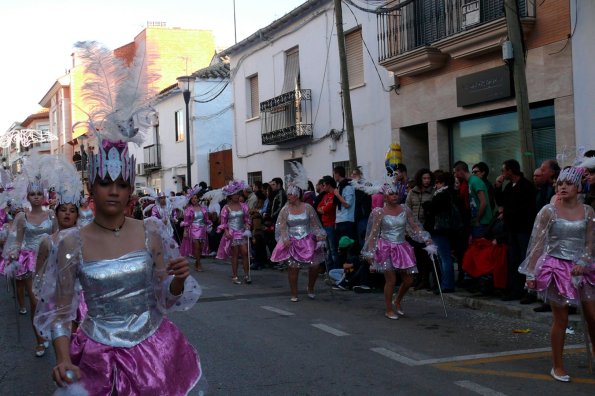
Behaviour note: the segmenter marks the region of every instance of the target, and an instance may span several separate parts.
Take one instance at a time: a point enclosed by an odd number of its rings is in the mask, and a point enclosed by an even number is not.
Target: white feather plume
[[[151,117],[155,112],[148,102],[155,93],[152,89],[153,83],[158,80],[159,76],[151,71],[150,64],[154,58],[153,54],[148,53],[144,45],[138,45],[134,59],[129,65],[125,60],[116,56],[114,52],[93,41],[75,43],[77,54],[85,68],[85,82],[82,87],[83,96],[89,109],[90,126],[104,138],[115,141],[120,140],[136,143],[140,145],[145,138],[151,126]]]
[[[222,188],[211,190],[210,190],[203,194],[201,198],[203,201],[211,203],[212,202],[218,203],[222,201],[225,197],[225,195]]]
[[[308,178],[307,173],[305,169],[302,164],[296,161],[289,162],[292,174],[285,175],[287,188],[291,185],[295,185],[303,191],[306,191],[308,187]]]

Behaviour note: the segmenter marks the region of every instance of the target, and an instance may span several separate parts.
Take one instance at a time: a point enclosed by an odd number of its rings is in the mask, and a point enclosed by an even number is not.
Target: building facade
[[[521,161],[520,136],[518,129],[510,60],[503,60],[503,44],[508,40],[503,0],[450,0],[436,1],[420,0],[394,11],[388,11],[378,15],[380,64],[395,75],[399,85],[399,95],[390,97],[392,140],[401,144],[403,162],[414,169],[422,167],[449,169],[456,160],[464,160],[470,165],[482,161],[488,163],[495,178],[503,161],[512,158]],[[537,165],[544,159],[556,158],[556,153],[576,145],[581,139],[575,129],[575,102],[573,85],[572,58],[575,51],[570,35],[570,0],[550,0],[543,2],[520,0],[518,4],[526,54],[526,71],[533,137],[532,151]]]
[[[186,123],[185,104],[182,93],[177,84],[170,86],[161,92],[155,99],[154,107],[158,115],[158,121],[154,127],[152,134],[141,149],[136,149],[137,165],[137,187],[148,186],[158,191],[181,192],[188,183],[187,172],[187,138],[190,133],[191,185],[204,181],[215,188],[221,187],[234,174],[231,165],[232,118],[231,89],[229,82],[229,64],[218,62],[191,74],[189,112],[190,130],[186,132]],[[214,153],[217,160],[211,162]],[[226,168],[225,163],[231,163]],[[229,160],[225,161],[227,155]]]
[[[333,2],[329,0],[310,0],[244,40],[223,51],[219,56],[229,58],[233,91],[234,114],[233,159],[234,176],[241,179],[266,181],[290,173],[290,161],[301,161],[313,182],[322,176],[331,173],[334,165],[346,165],[349,159],[342,107],[340,70]],[[376,17],[343,3],[344,26],[356,146],[358,160],[365,173],[377,176],[383,173],[385,156],[391,140],[389,117],[389,101],[391,78],[377,64]]]
[[[160,77],[151,82],[150,89],[156,93],[176,82],[176,77],[188,74],[189,70],[194,70],[208,65],[213,55],[215,46],[212,32],[204,30],[169,28],[157,23],[150,23],[148,27],[142,30],[133,41],[114,50],[116,56],[128,62],[132,61],[138,49],[142,48],[146,56],[149,72]],[[96,144],[95,137],[87,135],[87,129],[83,127],[73,129],[73,127],[88,120],[87,114],[90,110],[83,97],[81,88],[85,82],[84,68],[76,51],[72,55],[72,67],[67,74],[56,81],[40,101],[41,106],[49,109],[50,121],[50,131],[60,139],[52,144],[52,154],[60,153],[69,158],[87,155],[95,149]]]

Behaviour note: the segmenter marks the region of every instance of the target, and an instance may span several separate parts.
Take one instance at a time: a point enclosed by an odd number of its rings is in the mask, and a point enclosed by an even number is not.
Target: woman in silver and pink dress
[[[365,242],[361,255],[371,263],[371,271],[383,273],[385,278],[384,295],[386,308],[385,315],[388,319],[397,319],[404,314],[401,305],[403,298],[413,281],[413,274],[418,273],[413,248],[406,240],[406,235],[418,242],[428,245],[432,244],[430,235],[417,220],[410,209],[405,204],[399,204],[401,197],[391,184],[384,184],[381,189],[384,195],[385,203],[383,207],[375,208],[369,218]],[[402,281],[397,294],[393,302],[392,298],[396,282],[396,271],[400,273]]]
[[[190,195],[190,201],[184,212],[184,218],[180,225],[184,228],[184,236],[180,248],[180,252],[182,256],[194,256],[195,260],[195,269],[200,272],[203,271],[201,263],[201,256],[208,254],[208,230],[212,223],[208,216],[207,209],[205,206],[201,205],[198,191],[191,190]]]
[[[579,202],[578,197],[581,188],[582,168],[569,167],[562,170],[557,180],[557,199],[554,203],[544,206],[539,212],[535,221],[525,261],[519,266],[519,271],[527,276],[527,288],[538,291],[544,301],[551,303],[553,318],[551,330],[551,341],[553,364],[550,374],[554,379],[563,382],[570,382],[570,377],[563,366],[563,350],[568,318],[569,305],[581,304],[591,341],[595,340],[595,266],[593,262],[593,238],[595,216],[592,208]]]
[[[223,194],[229,199],[228,203],[222,208],[220,216],[220,224],[216,230],[223,233],[217,253],[216,258],[224,260],[231,258],[232,272],[232,281],[235,285],[243,283],[238,276],[238,259],[241,254],[244,276],[243,280],[247,285],[252,282],[250,275],[249,264],[248,242],[251,235],[251,221],[248,205],[240,201],[240,195],[247,186],[246,182],[237,180],[231,182],[222,189]]]
[[[325,260],[325,247],[326,233],[323,228],[316,212],[312,206],[301,201],[303,190],[297,186],[289,184],[287,190],[287,202],[280,212],[275,227],[275,236],[277,243],[271,255],[271,262],[285,262],[288,267],[288,276],[292,302],[298,302],[298,276],[300,268],[309,268],[307,294],[312,300],[315,296],[314,287],[319,272],[318,265]]]

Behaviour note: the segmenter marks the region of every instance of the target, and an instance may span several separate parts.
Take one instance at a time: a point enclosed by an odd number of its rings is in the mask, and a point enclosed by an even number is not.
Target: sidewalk
[[[534,312],[533,309],[541,305],[541,303],[534,303],[525,305],[520,304],[518,300],[510,301],[503,301],[497,296],[491,295],[487,296],[480,293],[471,293],[460,287],[456,292],[443,294],[444,299],[447,306],[454,306],[472,309],[508,317],[522,319],[526,320],[529,328],[531,323],[551,324],[552,320],[552,312]],[[269,268],[253,271],[253,277],[261,278],[261,282],[270,283],[271,286],[277,288],[281,284],[285,285],[287,272]],[[412,287],[407,293],[418,298],[429,299],[440,299],[440,295],[435,295],[432,291],[424,290],[415,291]],[[582,320],[579,314],[569,315],[569,325],[576,330],[583,328]],[[209,258],[203,258],[203,262],[210,265],[229,266],[229,262],[225,262]],[[322,274],[317,283],[320,285],[324,284]],[[300,271],[301,276],[307,277],[307,271]],[[373,293],[382,292],[381,290],[374,289]],[[324,287],[322,286],[320,292],[324,293]],[[329,285],[327,291],[331,292]]]
[[[446,305],[464,307],[509,317],[527,320],[528,323],[533,322],[549,324],[552,322],[552,312],[534,312],[533,309],[541,305],[541,303],[535,303],[523,305],[518,300],[510,301],[502,301],[498,296],[487,296],[480,293],[471,293],[462,288],[452,293],[447,293],[443,294]],[[441,297],[430,291],[424,290],[415,291],[411,289],[408,293],[420,298],[434,298],[438,299]],[[574,315],[569,315],[569,326],[578,329],[583,327],[582,319],[579,313]]]

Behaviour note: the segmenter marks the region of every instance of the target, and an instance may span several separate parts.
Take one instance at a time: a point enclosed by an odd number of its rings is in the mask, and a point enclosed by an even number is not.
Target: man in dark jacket
[[[525,276],[518,272],[519,265],[524,261],[536,214],[536,189],[532,183],[524,177],[518,161],[511,159],[503,162],[501,175],[497,178],[494,185],[496,201],[503,209],[503,220],[508,236],[507,256],[508,260],[507,292],[503,298],[504,301],[520,300],[524,295]],[[505,180],[509,182],[503,186]]]

